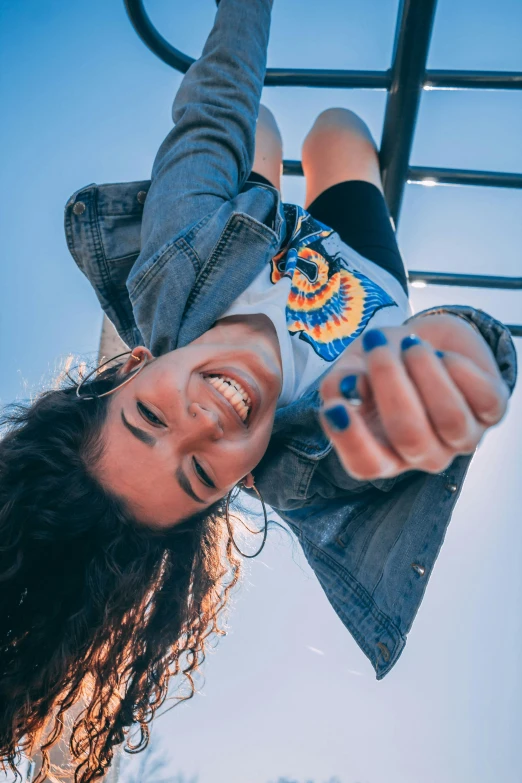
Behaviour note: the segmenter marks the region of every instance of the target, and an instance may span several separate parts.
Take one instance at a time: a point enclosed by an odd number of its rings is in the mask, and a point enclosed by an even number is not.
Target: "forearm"
[[[199,59],[194,62],[186,73],[174,100],[172,111],[173,121],[179,126],[188,108],[196,106],[207,106],[223,111],[227,124],[228,145],[232,147],[240,166],[239,176],[247,178],[254,160],[256,124],[266,70],[266,64],[273,0],[221,0],[212,29]]]
[[[261,94],[264,83],[271,16],[272,0],[222,0],[200,58],[193,63],[185,75],[174,100],[172,114],[175,125],[162,144],[157,154],[152,171],[151,185],[144,207],[142,226],[142,259],[151,257],[182,231],[217,209],[238,194],[252,167],[255,153],[255,134]]]

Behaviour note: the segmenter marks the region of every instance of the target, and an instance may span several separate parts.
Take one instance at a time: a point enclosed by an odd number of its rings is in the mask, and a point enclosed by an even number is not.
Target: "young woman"
[[[86,706],[76,719],[70,744],[80,782],[102,776],[130,724],[139,723],[146,746],[147,725],[166,695],[170,675],[185,672],[192,693],[192,674],[204,657],[205,640],[212,632],[240,569],[226,512],[230,494],[238,486],[268,502],[295,532],[332,605],[382,678],[397,661],[416,613],[474,450],[485,432],[503,418],[516,376],[514,348],[507,328],[486,314],[463,305],[410,314],[407,280],[384,201],[375,146],[365,125],[349,111],[334,108],[318,116],[303,145],[302,158],[307,184],[305,207],[282,203],[279,190],[283,146],[274,118],[259,102],[265,74],[272,0],[222,0],[201,58],[188,69],[173,104],[174,127],[158,151],[150,182],[84,187],[67,202],[65,222],[69,248],[129,350],[124,360],[6,414],[7,430],[0,444],[0,573],[3,584],[0,656],[0,741],[2,756],[13,765],[18,747],[45,749],[40,781],[47,775],[47,749],[61,736],[63,714],[82,698]]]

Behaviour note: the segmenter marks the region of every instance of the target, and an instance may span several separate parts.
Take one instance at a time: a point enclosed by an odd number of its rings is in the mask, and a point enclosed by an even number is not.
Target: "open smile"
[[[206,372],[201,375],[228,407],[232,409],[235,415],[245,427],[250,425],[254,414],[259,405],[259,390],[254,380],[235,370],[227,367],[213,372]]]

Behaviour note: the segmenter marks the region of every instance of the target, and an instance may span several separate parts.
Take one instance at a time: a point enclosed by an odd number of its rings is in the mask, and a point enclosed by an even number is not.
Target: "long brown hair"
[[[161,534],[138,525],[118,499],[109,495],[89,470],[101,456],[101,433],[107,410],[107,397],[84,402],[75,396],[76,383],[64,382],[59,388],[42,393],[33,403],[14,405],[4,411],[0,423],[6,431],[0,443],[0,767],[15,772],[21,750],[29,756],[40,750],[43,764],[34,783],[44,782],[50,771],[49,750],[62,738],[64,714],[81,700],[85,706],[75,718],[70,740],[76,783],[87,783],[103,776],[112,760],[114,746],[125,741],[129,727],[137,724],[142,732],[133,750],[143,750],[148,742],[150,721],[166,698],[171,677],[178,675],[188,687],[178,700],[190,699],[195,689],[193,677],[205,656],[205,643],[210,635],[223,633],[217,621],[239,576],[239,564],[224,516],[225,500]],[[114,384],[114,368],[93,379],[88,390],[104,391]]]

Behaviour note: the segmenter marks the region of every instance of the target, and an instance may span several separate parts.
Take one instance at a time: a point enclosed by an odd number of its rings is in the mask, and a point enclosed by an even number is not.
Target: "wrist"
[[[481,332],[473,321],[465,315],[449,308],[445,307],[435,307],[412,316],[403,323],[406,324],[412,321],[419,320],[425,318],[431,318],[435,316],[441,316],[458,319],[465,322],[474,329],[474,331],[482,337]]]
[[[497,375],[499,369],[494,355],[489,344],[480,330],[474,323],[463,314],[453,312],[448,308],[434,308],[429,311],[424,311],[405,322],[420,338],[426,340],[437,350],[459,354],[468,358],[488,373]]]

